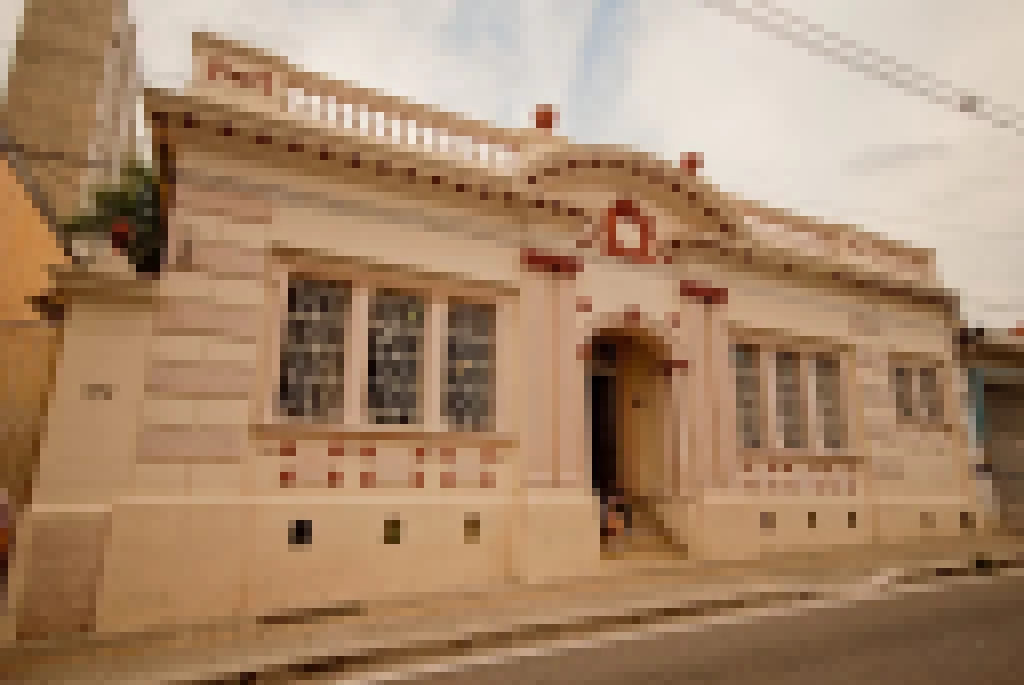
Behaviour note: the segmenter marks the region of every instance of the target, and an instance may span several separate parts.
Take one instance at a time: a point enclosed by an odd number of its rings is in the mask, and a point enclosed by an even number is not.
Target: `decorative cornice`
[[[429,190],[455,198],[462,196],[471,201],[498,206],[506,213],[510,210],[528,215],[543,215],[542,221],[567,221],[583,229],[587,215],[582,207],[528,187],[516,176],[490,175],[484,170],[456,164],[441,164],[427,155],[395,149],[394,145],[370,140],[341,129],[335,131],[255,110],[234,110],[220,103],[192,95],[147,88],[146,102],[157,128],[166,126],[175,133],[172,141],[179,144],[188,136],[202,135],[234,140],[241,150],[248,149],[247,155],[259,149],[267,154],[292,156],[315,171],[317,165],[327,173],[352,173],[357,170],[361,177],[376,183],[401,184],[410,190]]]

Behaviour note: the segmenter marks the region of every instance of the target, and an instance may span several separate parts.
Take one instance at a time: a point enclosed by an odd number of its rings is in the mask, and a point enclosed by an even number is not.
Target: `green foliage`
[[[77,235],[86,235],[92,237],[110,237],[115,222],[124,221],[133,228],[134,237],[126,248],[127,255],[139,272],[158,273],[166,240],[160,208],[158,183],[151,170],[138,164],[129,164],[122,171],[120,180],[117,186],[102,188],[95,192],[92,211],[62,225],[62,229],[67,239]]]

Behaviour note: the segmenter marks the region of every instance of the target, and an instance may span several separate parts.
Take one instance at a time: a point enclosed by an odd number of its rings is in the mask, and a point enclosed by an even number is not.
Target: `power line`
[[[907,93],[947,107],[951,110],[990,122],[996,127],[1012,129],[1019,135],[1024,133],[1024,115],[1014,106],[997,104],[990,99],[956,86],[949,81],[885,55],[879,51],[843,36],[773,3],[758,1],[743,4],[726,0],[699,0],[700,4],[803,49],[812,54],[843,65],[854,71],[879,80]]]

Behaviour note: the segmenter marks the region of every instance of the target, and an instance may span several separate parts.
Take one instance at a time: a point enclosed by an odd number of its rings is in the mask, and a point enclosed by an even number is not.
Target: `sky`
[[[693,0],[295,0],[133,0],[144,73],[151,85],[181,88],[190,76],[190,32],[209,30],[279,53],[305,68],[507,126],[526,126],[536,103],[554,103],[560,110],[559,132],[581,142],[628,145],[673,161],[685,151],[702,151],[707,175],[723,189],[777,207],[850,224],[936,250],[940,276],[961,294],[965,318],[973,325],[1008,327],[1024,319],[1024,271],[1016,263],[1023,250],[1024,204],[1015,192],[1024,180],[1024,137],[907,95],[721,15]],[[1024,3],[1014,0],[778,0],[780,4],[849,37],[997,101],[1024,106],[1024,82],[1017,75],[1024,53],[1018,27],[1024,25]],[[0,49],[12,55],[22,0],[0,0]]]

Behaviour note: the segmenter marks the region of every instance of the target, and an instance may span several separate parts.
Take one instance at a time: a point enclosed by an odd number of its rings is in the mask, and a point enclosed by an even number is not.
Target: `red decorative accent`
[[[480,449],[480,456],[481,464],[491,465],[497,463],[497,450],[493,447],[484,447]]]
[[[376,472],[360,472],[360,487],[368,489],[376,487]]]
[[[424,472],[415,472],[412,474],[412,487],[420,489],[424,488],[425,484],[425,479]]]
[[[295,442],[287,441],[289,442],[281,442],[279,446],[279,455],[283,457],[292,457],[296,456],[296,446]]]
[[[712,287],[706,284],[694,281],[680,281],[680,295],[686,298],[699,299],[706,305],[710,305],[725,304],[728,299],[728,290],[724,288],[718,288]]]
[[[488,489],[496,488],[496,474],[493,472],[489,472],[485,471],[480,474],[480,487]]]
[[[656,263],[656,258],[650,254],[654,236],[653,219],[641,212],[639,208],[629,199],[619,199],[605,212],[602,228],[606,237],[606,248],[608,256],[624,257],[640,263]],[[618,238],[617,225],[620,218],[627,219],[637,224],[640,234],[640,244],[634,248],[626,248]]]
[[[786,472],[792,472],[792,464],[790,463],[785,463],[783,469]]]
[[[340,487],[343,485],[344,477],[343,472],[329,471],[328,474],[328,486],[332,488]]]
[[[582,296],[577,298],[576,311],[582,313],[588,313],[592,311],[592,301],[590,297]]]
[[[282,470],[280,473],[280,487],[290,487],[295,485],[296,481],[296,473],[292,470]]]
[[[376,457],[376,451],[375,447],[360,447],[360,457]]]
[[[343,443],[329,443],[328,448],[328,457],[345,457],[345,451]]]
[[[558,113],[551,104],[541,104],[536,107],[534,114],[534,122],[537,129],[551,132],[553,129],[558,119]]]
[[[440,448],[439,453],[441,458],[441,462],[445,464],[454,464],[456,459],[456,452],[455,448],[445,447],[447,448]]]
[[[669,376],[678,371],[684,371],[688,368],[689,364],[688,360],[666,360],[661,363],[663,372],[664,374]]]
[[[208,80],[217,81],[223,76],[229,80],[238,83],[240,87],[247,89],[258,89],[262,84],[264,96],[270,97],[273,93],[273,86],[272,73],[268,71],[246,72],[236,72],[228,64],[221,60],[211,60],[208,64]]]
[[[420,447],[415,449],[415,453],[416,463],[421,464],[425,462],[426,448]]]
[[[440,472],[440,488],[455,488],[457,484],[456,473],[453,471]]]
[[[775,472],[776,470],[776,464],[774,463],[769,463],[768,466],[768,471],[771,472]]]
[[[689,175],[695,175],[703,166],[704,161],[702,153],[696,152],[690,152],[681,155],[680,165],[682,170]]]
[[[548,273],[564,275],[572,277],[581,272],[583,268],[582,262],[575,257],[542,253],[532,248],[522,250],[521,257],[522,264],[532,271],[540,271]]]

